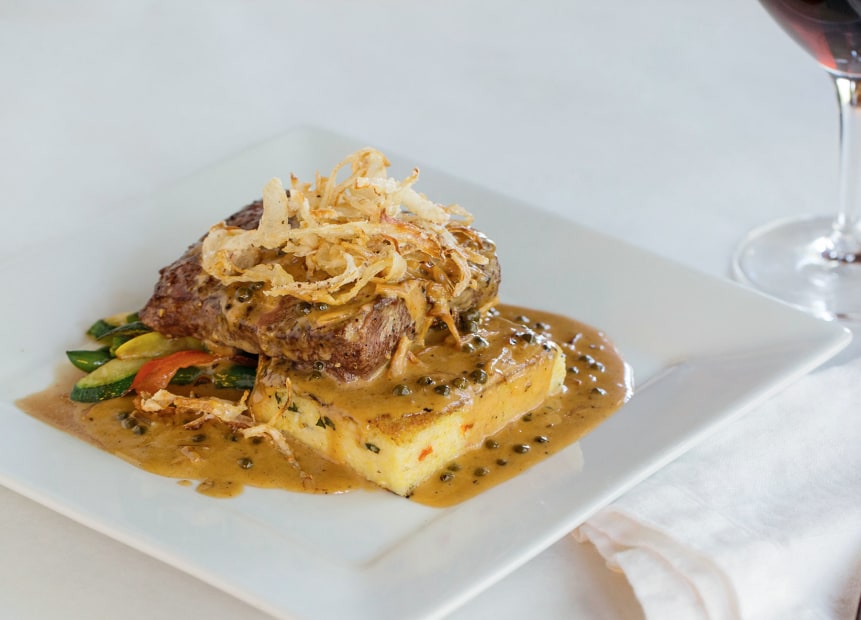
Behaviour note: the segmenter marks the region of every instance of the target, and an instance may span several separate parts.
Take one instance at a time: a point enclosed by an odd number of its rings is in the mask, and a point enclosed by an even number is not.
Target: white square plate
[[[632,401],[583,440],[517,478],[451,509],[430,509],[380,491],[320,497],[251,488],[232,500],[215,500],[138,469],[22,414],[13,401],[49,385],[65,349],[80,345],[82,333],[94,318],[141,306],[150,293],[160,267],[170,262],[213,224],[256,197],[270,176],[309,178],[317,169],[324,173],[362,143],[308,127],[268,142],[132,205],[118,209],[44,253],[10,261],[0,267],[6,291],[27,291],[27,304],[5,304],[1,336],[8,353],[0,362],[0,482],[78,521],[190,573],[274,615],[309,618],[372,617],[376,619],[434,617],[449,612],[559,539],[603,505],[697,443],[713,430],[826,360],[849,342],[849,333],[837,325],[821,322],[742,288],[695,272],[511,199],[423,167],[418,189],[438,202],[458,202],[476,215],[476,226],[497,240],[504,276],[501,297],[505,302],[551,310],[581,319],[605,330],[631,364],[638,387]],[[398,177],[417,163],[388,153]]]

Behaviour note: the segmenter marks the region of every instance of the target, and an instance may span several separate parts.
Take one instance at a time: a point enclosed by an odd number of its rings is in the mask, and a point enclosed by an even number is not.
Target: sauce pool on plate
[[[237,496],[245,485],[298,492],[329,493],[378,489],[348,468],[328,461],[297,442],[290,442],[295,462],[265,437],[244,437],[217,419],[195,424],[196,416],[147,414],[135,410],[133,397],[123,397],[89,405],[69,401],[68,394],[77,376],[67,375],[50,389],[19,400],[17,406],[31,415],[150,472],[177,479],[186,486],[195,482],[196,491],[215,497]],[[565,389],[447,465],[416,488],[409,499],[425,505],[443,507],[459,503],[522,472],[543,459],[578,440],[614,412],[629,398],[633,387],[629,369],[605,334],[576,320],[534,310],[502,305],[496,307],[502,316],[546,334],[561,346],[566,356]],[[210,386],[187,388],[202,396]]]

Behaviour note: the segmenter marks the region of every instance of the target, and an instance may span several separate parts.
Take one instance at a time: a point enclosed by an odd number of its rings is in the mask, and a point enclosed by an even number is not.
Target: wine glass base
[[[861,262],[826,259],[833,227],[833,218],[822,216],[806,216],[776,222],[753,230],[741,243],[733,256],[732,267],[735,279],[771,296],[825,319],[836,320],[861,321]]]

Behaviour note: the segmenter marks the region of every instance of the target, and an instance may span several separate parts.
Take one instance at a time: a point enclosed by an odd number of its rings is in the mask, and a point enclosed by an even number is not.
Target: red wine
[[[787,33],[791,35],[799,44],[815,57],[818,62],[831,72],[846,75],[861,76],[861,0],[760,0],[762,4]]]

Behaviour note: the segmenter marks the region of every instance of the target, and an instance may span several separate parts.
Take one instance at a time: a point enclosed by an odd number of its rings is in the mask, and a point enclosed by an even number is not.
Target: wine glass
[[[836,88],[840,113],[840,157],[837,217],[809,216],[789,219],[766,225],[753,231],[745,238],[733,257],[733,272],[736,278],[766,293],[827,319],[861,320],[861,0],[759,0],[763,6],[786,32],[818,61],[831,77]]]

